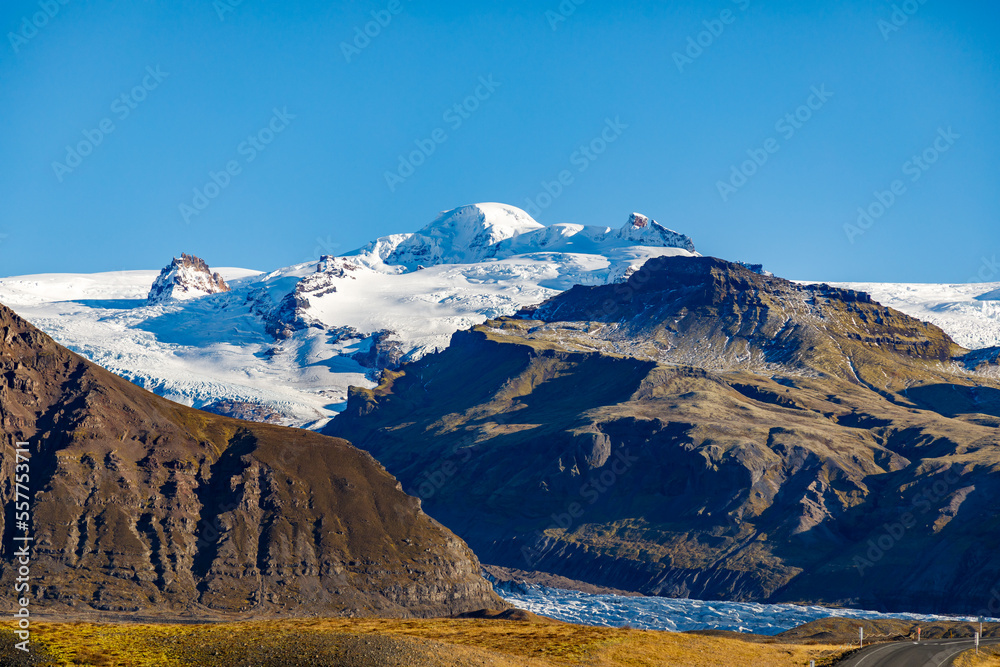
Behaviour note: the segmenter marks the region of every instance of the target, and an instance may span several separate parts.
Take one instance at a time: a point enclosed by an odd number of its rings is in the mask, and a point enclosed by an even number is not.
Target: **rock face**
[[[512,568],[543,571],[598,585],[665,596],[859,605],[871,609],[1000,614],[1000,523],[994,505],[1000,490],[1000,381],[960,363],[966,353],[941,330],[875,303],[866,294],[822,286],[802,286],[713,258],[653,259],[621,285],[575,288],[513,318],[496,320],[455,335],[449,349],[387,373],[375,390],[353,389],[347,409],[325,429],[371,451],[433,515],[469,542],[484,562]]]
[[[214,414],[231,417],[242,420],[247,421],[281,424],[285,418],[282,414],[258,403],[233,400],[220,400],[204,406],[200,409]]]
[[[392,338],[397,334],[391,330],[383,330],[372,333],[367,339],[368,346],[366,350],[357,353],[351,357],[364,367],[377,370],[374,374],[377,378],[380,371],[397,367],[404,355],[402,344]]]
[[[4,510],[0,522],[0,585],[10,591],[16,578],[14,506],[14,442],[30,442],[30,487],[34,542],[31,570],[32,609],[60,614],[129,613],[147,616],[209,618],[320,614],[439,615],[495,606],[500,602],[481,575],[476,558],[461,540],[421,511],[420,501],[401,492],[398,482],[368,455],[345,442],[306,431],[240,421],[187,408],[147,392],[69,352],[0,305],[0,501]]]
[[[182,254],[181,258],[174,258],[171,263],[164,268],[154,282],[147,297],[147,301],[151,304],[161,303],[167,301],[188,299],[221,292],[229,292],[230,288],[219,274],[211,272],[205,260],[192,255]]]
[[[278,340],[290,338],[294,333],[311,327],[321,329],[325,328],[324,324],[310,315],[310,299],[337,293],[337,281],[344,279],[356,280],[354,273],[359,269],[356,265],[349,261],[324,254],[317,264],[314,272],[304,278],[297,280],[293,289],[287,293],[276,303],[266,287],[258,287],[251,290],[247,297],[247,302],[251,308],[261,319],[268,333]]]

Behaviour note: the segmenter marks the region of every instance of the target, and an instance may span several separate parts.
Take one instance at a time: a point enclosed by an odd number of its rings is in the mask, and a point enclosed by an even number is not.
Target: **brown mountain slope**
[[[402,493],[398,484],[371,456],[339,440],[304,431],[234,420],[190,409],[155,396],[69,352],[0,305],[0,472],[0,497],[4,510],[0,523],[0,587],[13,590],[15,535],[24,534],[15,523],[14,446],[18,440],[30,443],[30,484],[34,545],[31,567],[32,612],[80,613],[115,612],[169,616],[349,614],[430,615],[496,607],[499,601],[479,573],[478,562],[463,542],[421,511],[419,501]]]
[[[327,429],[370,451],[423,500],[428,511],[466,539],[486,563],[551,572],[590,583],[653,594],[748,600],[825,602],[898,610],[1000,612],[1000,520],[994,514],[1000,487],[1000,383],[951,360],[966,353],[939,329],[872,302],[866,295],[827,287],[804,287],[711,258],[654,260],[623,285],[572,289],[518,318],[495,321],[455,335],[449,349],[386,375],[376,390],[353,390],[348,409]]]

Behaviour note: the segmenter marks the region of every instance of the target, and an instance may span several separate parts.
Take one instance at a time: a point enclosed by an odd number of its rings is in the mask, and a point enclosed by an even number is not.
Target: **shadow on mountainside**
[[[990,387],[947,384],[932,384],[908,389],[904,394],[921,407],[950,418],[960,415],[982,414],[1000,418],[1000,390]]]

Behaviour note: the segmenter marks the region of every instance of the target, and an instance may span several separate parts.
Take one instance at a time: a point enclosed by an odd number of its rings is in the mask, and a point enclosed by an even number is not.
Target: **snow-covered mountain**
[[[539,302],[575,284],[601,284],[623,280],[651,257],[666,255],[696,256],[692,239],[634,213],[619,228],[572,225],[541,226],[522,210],[501,204],[479,204],[447,211],[416,233],[383,237],[349,254],[262,273],[239,269],[221,269],[213,275],[202,260],[184,255],[161,272],[138,271],[88,275],[40,275],[0,279],[0,300],[67,346],[120,375],[173,400],[228,414],[263,416],[285,424],[318,427],[344,406],[349,385],[369,386],[383,367],[447,346],[451,333]]]
[[[414,270],[419,267],[442,264],[464,264],[475,263],[497,258],[497,243],[545,228],[520,209],[499,204],[478,204],[442,212],[439,217],[416,233],[394,235],[380,238],[351,254],[370,266],[376,267],[385,265]]]
[[[691,239],[634,213],[620,229],[561,224],[545,228],[520,209],[499,204],[480,204],[447,211],[417,233],[384,237],[342,257],[324,256],[319,262],[298,265],[275,271],[246,286],[253,309],[267,324],[268,330],[280,340],[307,328],[338,329],[341,338],[389,332],[411,358],[445,346],[452,333],[490,318],[509,314],[577,284],[594,285],[623,280],[651,257],[665,255],[697,256]]]
[[[434,221],[416,233],[383,237],[348,255],[377,270],[389,266],[408,271],[439,264],[471,264],[539,253],[587,254],[607,256],[620,272],[622,262],[628,257],[618,251],[638,247],[676,248],[695,255],[694,243],[689,237],[669,229],[639,213],[633,213],[621,228],[567,224],[541,225],[520,209],[502,204],[486,203],[462,207],[444,212]]]
[[[349,385],[370,386],[382,368],[447,346],[452,333],[542,301],[576,284],[590,285],[621,282],[654,255],[697,256],[692,239],[635,212],[621,226],[541,225],[520,209],[500,204],[479,204],[446,211],[418,232],[382,237],[353,252],[266,273],[225,267],[214,274],[200,258],[184,255],[160,271],[132,271],[86,275],[54,274],[0,278],[0,300],[63,344],[116,373],[173,400],[219,412],[317,428],[344,407]],[[961,344],[972,349],[1000,345],[1000,283],[960,285],[844,285],[870,292],[881,303],[941,326]]]
[[[146,299],[153,304],[173,300],[185,300],[222,292],[229,292],[230,288],[220,274],[211,272],[205,260],[192,255],[182,254],[180,258],[175,258],[160,272],[149,291]]]

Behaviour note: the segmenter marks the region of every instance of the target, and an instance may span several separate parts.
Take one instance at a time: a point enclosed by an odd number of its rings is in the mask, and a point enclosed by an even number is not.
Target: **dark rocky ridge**
[[[651,594],[718,599],[817,602],[896,610],[1000,614],[1000,522],[993,509],[1000,489],[1000,382],[958,363],[966,353],[941,330],[873,302],[867,294],[821,286],[802,286],[712,258],[667,258],[653,261],[622,285],[572,289],[514,319],[493,321],[455,335],[449,349],[385,374],[379,388],[352,390],[347,410],[326,429],[369,450],[423,500],[427,511],[464,537],[486,563],[543,571],[598,585]]]
[[[464,543],[421,511],[419,500],[404,494],[396,481],[372,457],[346,442],[305,431],[240,421],[194,410],[155,396],[71,353],[0,305],[0,501],[4,510],[0,519],[0,586],[12,591],[14,567],[14,442],[30,442],[33,543],[32,612],[89,615],[99,612],[194,618],[361,614],[396,615],[440,615],[502,605],[480,573],[478,562]]]

